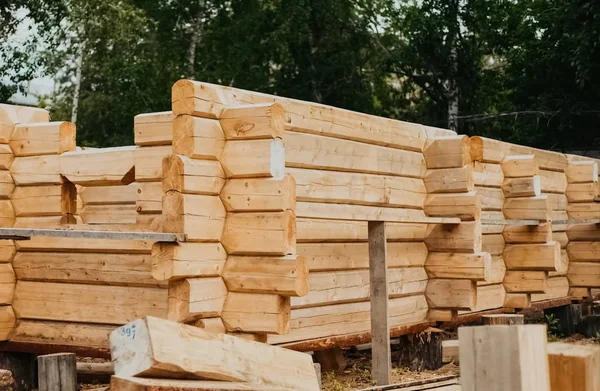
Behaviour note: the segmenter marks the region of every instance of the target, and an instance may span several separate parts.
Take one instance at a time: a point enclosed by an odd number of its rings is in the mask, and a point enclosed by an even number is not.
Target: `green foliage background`
[[[23,82],[39,75],[55,75],[59,87],[48,100],[54,120],[70,120],[78,53],[82,52],[82,75],[77,125],[78,144],[98,146],[126,145],[133,143],[133,115],[145,112],[170,110],[170,86],[182,77],[319,102],[344,108],[441,127],[448,127],[448,101],[458,94],[458,133],[484,135],[513,142],[558,150],[573,148],[600,148],[600,2],[595,0],[161,0],[4,0],[0,5],[0,74],[5,76],[4,84],[0,83],[0,101],[6,101]],[[25,43],[15,46],[10,39],[24,16],[37,31]]]

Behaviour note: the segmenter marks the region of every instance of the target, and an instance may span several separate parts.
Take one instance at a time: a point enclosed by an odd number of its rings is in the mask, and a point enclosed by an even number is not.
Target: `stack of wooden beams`
[[[570,285],[571,295],[578,298],[591,297],[590,288],[600,288],[600,224],[586,223],[569,225],[567,232],[569,243],[567,247],[570,263],[567,277]],[[566,172],[568,181],[567,196],[569,198],[568,213],[569,218],[576,219],[600,219],[600,183],[598,179],[598,163],[592,159],[585,159],[578,156],[569,155],[569,164]]]
[[[111,224],[135,224],[137,215],[136,208],[137,187],[135,183],[127,185],[115,186],[90,186],[92,187],[79,186],[78,194],[81,205],[78,209],[78,215],[83,223],[98,225]]]
[[[152,317],[144,317],[117,329],[110,335],[111,355],[114,363],[115,373],[111,380],[111,391],[173,390],[188,391],[246,390],[265,391],[319,391],[319,385],[310,355],[239,338],[224,334],[217,334],[195,327]]]
[[[164,157],[172,154],[172,142],[173,138],[172,123],[175,117],[171,111],[163,112],[140,114],[134,117],[134,142],[138,148],[134,154],[136,189],[137,194],[135,201],[137,213],[137,222],[140,227],[160,227],[160,222],[155,220],[160,218],[162,211],[162,199],[163,195],[162,184],[162,161]]]
[[[15,213],[11,198],[15,189],[14,181],[9,171],[15,159],[14,147],[19,152],[18,156],[26,156],[23,151],[29,149],[27,136],[29,132],[28,124],[32,125],[32,133],[38,134],[39,127],[48,125],[49,114],[46,110],[0,104],[0,227],[7,228],[13,227],[15,220]],[[14,329],[16,318],[12,305],[16,282],[16,278],[12,264],[16,249],[12,240],[0,240],[0,341],[7,340]],[[42,144],[42,139],[33,140],[33,148]],[[15,143],[10,144],[13,133],[15,137]],[[64,128],[69,128],[69,124],[65,124]],[[50,125],[55,130],[57,126]],[[62,127],[59,123],[58,128]]]
[[[485,309],[493,297],[502,305],[504,292],[500,283],[501,292],[492,290],[491,295],[486,295],[487,286],[482,285],[479,293],[477,282],[492,283],[492,260],[490,254],[482,251],[481,200],[480,195],[474,191],[469,140],[468,136],[443,136],[428,139],[424,151],[428,169],[425,183],[431,183],[431,178],[440,178],[435,187],[429,186],[424,212],[431,217],[460,217],[463,222],[458,225],[435,224],[428,227],[425,242],[429,252],[424,266],[429,278],[425,294],[430,308],[429,320],[445,320],[452,315],[451,310],[479,310],[481,305]]]

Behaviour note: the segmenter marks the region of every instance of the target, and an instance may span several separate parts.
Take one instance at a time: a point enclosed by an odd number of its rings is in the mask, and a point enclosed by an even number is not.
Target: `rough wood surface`
[[[551,391],[591,391],[600,389],[600,348],[596,346],[591,346],[575,345],[564,343],[550,343],[548,346],[548,356],[550,372],[550,387]]]
[[[74,391],[78,390],[76,364],[76,355],[73,353],[58,353],[60,354],[45,355],[37,357],[38,367],[38,377],[39,391]]]
[[[524,325],[524,315],[516,314],[492,314],[490,315],[482,315],[482,325]]]

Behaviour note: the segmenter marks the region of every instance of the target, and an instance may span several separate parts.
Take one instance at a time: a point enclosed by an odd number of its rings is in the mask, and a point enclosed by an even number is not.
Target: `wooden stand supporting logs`
[[[342,371],[346,368],[347,363],[343,353],[343,350],[339,348],[333,348],[329,349],[319,350],[313,353],[313,360],[320,364],[321,372]]]
[[[414,335],[400,337],[400,342],[398,354],[398,368],[407,368],[412,371],[437,370],[443,365],[442,360],[442,333],[433,329],[429,329],[421,333]]]
[[[461,385],[463,391],[479,391],[483,390],[506,391],[549,391],[549,374],[546,344],[546,327],[542,325],[518,325],[516,326],[487,326],[465,327],[459,328]]]
[[[37,360],[38,364],[38,377],[39,391],[78,391],[77,379],[76,358],[75,353],[59,353],[41,356],[38,356]]]
[[[482,325],[524,325],[524,315],[516,314],[493,314],[491,315],[482,315]]]
[[[318,391],[318,384],[310,355],[221,334],[214,334],[199,328],[152,317],[144,317],[117,329],[110,334],[110,341],[112,356],[115,366],[115,375],[122,377],[136,376],[182,378],[201,378],[211,380],[219,380],[258,383],[280,387],[282,389]],[[198,354],[198,352],[210,352],[210,354]],[[294,376],[282,376],[291,372]]]

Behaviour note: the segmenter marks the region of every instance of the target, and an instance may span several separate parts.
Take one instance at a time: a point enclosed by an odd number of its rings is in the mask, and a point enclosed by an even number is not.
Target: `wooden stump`
[[[493,314],[491,315],[483,315],[481,319],[483,325],[524,325],[524,315],[516,314]]]
[[[333,348],[329,349],[321,350],[313,352],[313,360],[320,364],[320,368],[321,372],[339,371],[343,371],[347,365],[342,349],[338,348]]]
[[[38,375],[39,391],[77,391],[77,380],[76,357],[75,353],[60,353],[56,354],[51,354],[37,357],[38,365]]]
[[[16,387],[14,379],[12,375],[12,372],[8,370],[0,369],[0,391],[13,391]]]
[[[593,338],[597,336],[598,333],[600,333],[600,315],[588,315],[577,325],[576,330],[577,332],[582,334],[589,338]]]
[[[407,368],[412,371],[435,370],[442,366],[442,337],[441,332],[429,329],[419,334],[402,336],[398,339],[400,340],[398,355],[398,366],[402,368]]]
[[[10,371],[14,380],[14,387],[6,390],[17,391],[29,391],[37,388],[37,377],[36,356],[32,354],[26,353],[0,352],[0,368],[5,369]]]
[[[558,321],[557,327],[562,336],[566,337],[575,334],[577,331],[577,326],[582,320],[582,304],[570,304],[563,306],[557,307],[544,310],[544,315],[547,316],[553,315]]]

